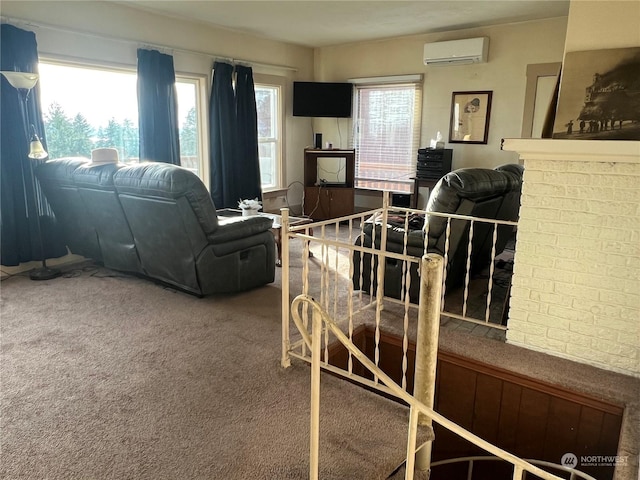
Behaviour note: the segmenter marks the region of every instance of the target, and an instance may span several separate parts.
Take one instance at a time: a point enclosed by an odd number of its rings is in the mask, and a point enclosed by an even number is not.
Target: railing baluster
[[[498,225],[494,224],[492,239],[491,259],[488,283],[488,287],[486,304],[485,317],[485,322],[489,324],[490,318],[490,312],[492,297],[493,282],[493,278],[495,267],[496,246],[497,240]]]
[[[361,250],[359,250],[359,274],[358,285],[360,286],[359,295],[359,300],[361,306],[363,302],[364,280],[364,252]],[[364,240],[365,236],[364,231],[364,227],[365,221],[364,216],[361,216],[359,230],[360,230],[359,237],[359,246],[364,247]]]
[[[338,289],[339,267],[339,222],[335,221],[334,226],[335,234],[334,232],[335,243],[333,252],[334,254],[333,297],[333,318],[338,318]],[[325,337],[325,363],[329,363],[329,350],[330,336],[327,330]]]
[[[378,366],[380,359],[380,333],[381,314],[383,306],[385,274],[387,243],[387,233],[389,201],[389,192],[383,192],[383,208],[381,222],[382,225],[381,230],[380,251],[378,260],[377,277],[376,304],[375,324],[374,347],[374,351],[375,365]],[[374,372],[374,382],[378,384],[378,379]]]
[[[312,317],[311,364],[311,404],[310,433],[310,473],[309,478],[312,480],[318,480],[319,476],[319,431],[320,409],[320,358],[322,331],[323,326],[320,312],[317,309],[313,309]]]
[[[411,274],[411,267],[412,263],[408,260],[403,260],[402,299],[404,302],[403,327],[403,337],[402,346],[403,350],[402,363],[402,388],[407,391],[407,379],[408,359],[407,357],[409,341],[408,337],[409,323],[408,309],[410,302]],[[409,224],[409,216],[408,212],[405,212],[403,243],[403,255],[407,256],[407,251]]]
[[[514,464],[513,480],[522,480],[524,471],[523,469],[520,465]]]
[[[288,217],[289,213],[288,207],[281,209],[281,229],[280,233],[281,237],[281,277],[281,298],[282,306],[281,331],[282,339],[281,366],[286,368],[291,365],[289,353],[291,343],[290,338],[290,328],[289,291],[289,221]]]
[[[330,251],[330,245],[323,241],[322,257],[321,294],[321,304],[326,311],[329,311],[330,291],[329,255]],[[325,363],[328,363],[328,356],[329,332],[325,328],[324,335],[325,344],[324,355]],[[321,235],[323,240],[326,238],[326,225],[322,225]]]
[[[303,271],[302,273],[303,277],[302,294],[307,295],[309,294],[309,265],[310,243],[309,241],[305,241],[302,256]],[[308,325],[308,313],[306,309],[303,312],[303,318],[305,329]],[[304,342],[302,345],[302,355],[306,357],[306,350],[307,346]],[[308,229],[304,231],[309,235],[309,231]]]
[[[417,440],[418,421],[420,413],[418,409],[410,406],[409,423],[407,441],[407,452],[405,466],[405,480],[413,480],[415,471],[416,446]]]
[[[443,254],[444,262],[443,285],[441,299],[441,306],[443,310],[445,307],[446,283],[448,273],[449,253],[450,240],[451,228],[451,218],[448,217],[445,231],[445,235],[444,256]]]
[[[347,307],[348,311],[348,329],[349,339],[353,341],[353,331],[354,327],[353,320],[353,282],[350,280],[353,278],[354,270],[354,263],[351,259],[349,262],[348,289]],[[352,246],[354,242],[353,235],[353,219],[349,219],[349,231],[348,244]],[[350,375],[353,370],[353,361],[351,353],[349,351],[348,356],[347,370]]]
[[[467,251],[466,264],[465,275],[462,313],[463,317],[466,316],[468,295],[469,293],[470,275],[471,267],[472,247],[474,231],[474,223],[473,219],[470,223],[468,238]]]
[[[371,304],[375,301],[376,295],[374,287],[375,269],[375,262],[380,260],[378,253],[372,254],[370,256],[370,262],[369,291],[369,303]],[[371,248],[380,250],[381,248],[380,244],[376,246],[376,232],[377,222],[372,222],[372,223]]]
[[[406,276],[408,268],[408,260],[404,259],[402,262],[400,297],[401,301],[409,294],[408,289],[406,286]],[[404,221],[403,244],[403,255],[406,256],[407,254],[408,224],[408,215],[405,211]]]

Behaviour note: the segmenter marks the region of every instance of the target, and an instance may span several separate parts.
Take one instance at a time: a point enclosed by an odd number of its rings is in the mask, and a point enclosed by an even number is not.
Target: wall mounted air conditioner
[[[424,44],[424,55],[423,57],[425,65],[453,65],[479,63],[483,63],[487,61],[489,41],[488,37],[480,37],[474,38],[430,43]]]

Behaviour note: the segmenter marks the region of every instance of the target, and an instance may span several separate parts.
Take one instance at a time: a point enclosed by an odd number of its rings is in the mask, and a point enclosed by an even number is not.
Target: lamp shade
[[[38,74],[25,72],[7,71],[0,71],[0,74],[4,75],[5,77],[12,86],[17,89],[25,89],[29,90],[33,88],[37,82],[39,77]]]
[[[36,134],[33,134],[31,138],[30,145],[30,149],[28,157],[32,159],[36,159],[40,160],[48,157],[48,154],[44,148],[39,138]]]

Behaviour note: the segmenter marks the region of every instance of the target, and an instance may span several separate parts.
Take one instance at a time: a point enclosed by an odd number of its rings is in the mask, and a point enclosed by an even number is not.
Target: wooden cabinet
[[[304,162],[304,183],[305,187],[304,214],[317,221],[324,220],[350,215],[354,213],[354,201],[355,191],[354,187],[355,167],[355,150],[334,150],[306,149]],[[336,176],[325,182],[321,173],[323,165],[318,166],[324,161],[334,161],[335,165],[339,165],[335,172],[329,172]]]
[[[333,187],[311,186],[305,188],[304,213],[315,220],[325,220],[350,215],[354,213],[354,188],[340,187]]]

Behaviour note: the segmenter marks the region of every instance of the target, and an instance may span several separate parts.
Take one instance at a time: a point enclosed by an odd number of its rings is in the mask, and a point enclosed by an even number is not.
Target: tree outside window
[[[40,85],[47,145],[50,158],[73,156],[91,157],[91,149],[103,147],[117,148],[121,162],[126,163],[138,162],[139,140],[135,73],[102,69],[45,63],[40,63]],[[176,85],[178,101],[181,153],[181,165],[199,174],[200,168],[199,131],[197,108],[196,81],[177,78]],[[96,96],[95,91],[103,92]]]

